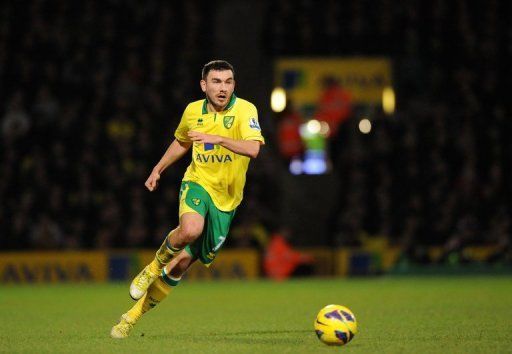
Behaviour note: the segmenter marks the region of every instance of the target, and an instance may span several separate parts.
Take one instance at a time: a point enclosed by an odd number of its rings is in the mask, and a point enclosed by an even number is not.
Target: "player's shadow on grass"
[[[253,344],[255,343],[266,344],[296,344],[298,337],[304,338],[303,333],[312,333],[312,330],[269,330],[259,331],[248,331],[232,332],[212,334],[208,336],[216,341],[220,340],[226,342]],[[286,334],[290,335],[290,336],[281,337]],[[275,336],[279,334],[279,338]]]
[[[311,330],[268,330],[264,331],[246,331],[236,332],[218,333],[214,333],[209,335],[212,336],[228,336],[247,335],[255,335],[276,334],[282,334],[303,333],[313,333],[313,331]]]

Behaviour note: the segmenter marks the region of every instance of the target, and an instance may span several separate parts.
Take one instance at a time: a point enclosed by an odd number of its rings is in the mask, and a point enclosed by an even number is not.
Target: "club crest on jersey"
[[[194,205],[198,206],[201,202],[201,200],[197,198],[192,198],[192,201]]]
[[[201,118],[200,117],[197,121],[197,126],[203,126],[203,119]]]
[[[255,119],[257,118],[250,118],[249,123],[250,128],[258,130],[262,130],[261,129],[257,120]]]
[[[223,120],[224,125],[226,129],[228,129],[232,127],[234,120],[235,117],[233,116],[225,116]]]

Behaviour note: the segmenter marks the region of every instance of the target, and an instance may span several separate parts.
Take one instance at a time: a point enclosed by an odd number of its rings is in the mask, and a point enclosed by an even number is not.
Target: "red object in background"
[[[331,135],[336,135],[339,125],[350,117],[352,109],[352,98],[350,92],[346,90],[338,84],[334,82],[329,82],[320,97],[318,105],[318,109],[315,115],[315,118],[320,121],[326,121],[329,125]]]
[[[269,277],[276,280],[284,280],[290,277],[291,275],[298,266],[302,264],[308,264],[313,262],[313,258],[296,251],[292,249],[292,248],[283,236],[277,234],[272,237],[267,247],[263,263],[265,273]]]
[[[298,113],[294,112],[286,115],[279,121],[278,126],[278,135],[279,149],[281,156],[290,159],[301,154],[303,149],[302,140],[299,130],[302,123],[302,119]]]

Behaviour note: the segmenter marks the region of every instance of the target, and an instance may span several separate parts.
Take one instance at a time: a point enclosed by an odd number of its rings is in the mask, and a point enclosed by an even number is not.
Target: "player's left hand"
[[[207,134],[195,131],[189,131],[188,134],[189,137],[193,142],[202,143],[220,144],[222,140],[221,136]]]

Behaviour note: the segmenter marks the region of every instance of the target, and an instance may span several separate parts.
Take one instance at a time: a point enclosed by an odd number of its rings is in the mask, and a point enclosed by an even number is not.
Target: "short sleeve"
[[[187,134],[189,130],[188,123],[187,125],[188,117],[188,105],[183,114],[179,124],[176,130],[174,135],[176,139],[182,142],[191,142],[191,141]]]
[[[241,136],[243,140],[254,140],[262,142],[264,145],[265,141],[262,134],[258,119],[258,114],[257,110],[255,106],[251,104],[248,108],[242,115],[240,123],[240,128]]]

